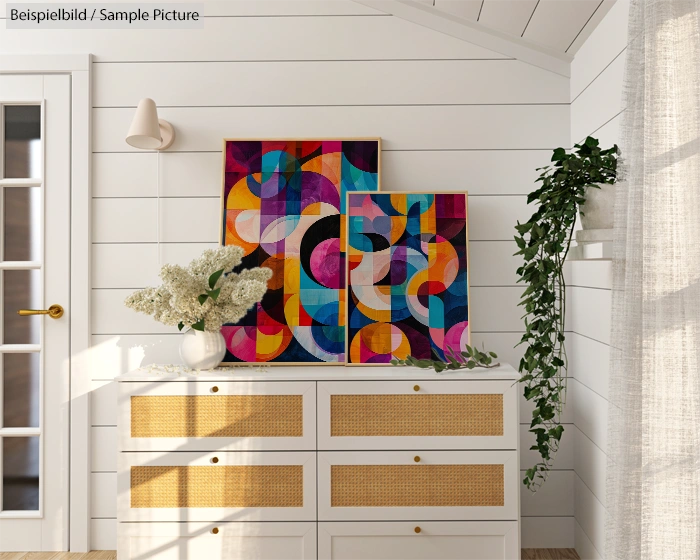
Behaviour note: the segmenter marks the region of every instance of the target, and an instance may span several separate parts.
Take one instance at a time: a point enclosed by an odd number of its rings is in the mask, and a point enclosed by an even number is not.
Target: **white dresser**
[[[137,370],[119,377],[118,559],[185,560],[253,559],[260,560],[410,560],[488,560],[515,559],[520,557],[519,530],[518,398],[517,373],[508,365],[490,370],[442,374],[410,368],[364,367],[303,367],[237,368],[192,374],[152,369]]]

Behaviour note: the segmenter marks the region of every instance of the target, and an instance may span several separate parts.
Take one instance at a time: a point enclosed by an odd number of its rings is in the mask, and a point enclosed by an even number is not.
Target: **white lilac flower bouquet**
[[[170,326],[177,326],[181,331],[186,327],[199,331],[218,333],[223,324],[238,322],[253,305],[260,301],[267,290],[267,283],[273,272],[267,268],[252,268],[236,273],[230,271],[242,262],[243,250],[236,246],[226,246],[213,250],[207,250],[186,267],[170,264],[163,265],[159,276],[163,282],[160,287],[138,290],[126,298],[125,305],[133,310],[153,316],[155,320]]]

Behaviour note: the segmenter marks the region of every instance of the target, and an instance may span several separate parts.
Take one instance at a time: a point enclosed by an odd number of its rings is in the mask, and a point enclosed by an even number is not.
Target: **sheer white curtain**
[[[700,559],[700,85],[700,57],[699,0],[631,0],[629,38],[625,83],[625,105],[621,143],[624,181],[618,185],[615,212],[612,344],[608,450],[606,550],[607,559],[679,560]]]

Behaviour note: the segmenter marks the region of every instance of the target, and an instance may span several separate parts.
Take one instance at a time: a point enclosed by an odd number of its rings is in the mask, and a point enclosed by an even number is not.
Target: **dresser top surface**
[[[446,371],[438,373],[431,369],[421,369],[413,367],[373,366],[315,366],[311,367],[297,366],[266,366],[250,365],[217,368],[212,370],[195,371],[179,365],[157,365],[147,366],[118,376],[115,381],[124,382],[141,382],[164,381],[180,382],[213,381],[221,382],[228,381],[344,381],[445,380],[479,381],[490,380],[516,380],[520,377],[514,368],[507,364],[502,364],[497,367],[488,369],[478,368],[471,370]]]

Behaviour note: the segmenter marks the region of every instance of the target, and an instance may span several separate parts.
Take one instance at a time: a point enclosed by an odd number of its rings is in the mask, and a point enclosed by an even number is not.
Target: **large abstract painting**
[[[408,355],[423,359],[438,356],[444,360],[447,347],[459,351],[469,340],[467,193],[348,193],[348,364],[386,364],[394,357],[403,359]]]
[[[345,215],[346,193],[356,191],[377,191],[379,187],[380,143],[379,139],[342,139],[338,140],[224,140],[224,173],[222,243],[238,245],[246,251],[241,268],[262,266],[271,268],[274,272],[263,300],[235,325],[224,326],[222,330],[228,349],[225,363],[288,363],[345,364],[346,289],[345,278]]]

